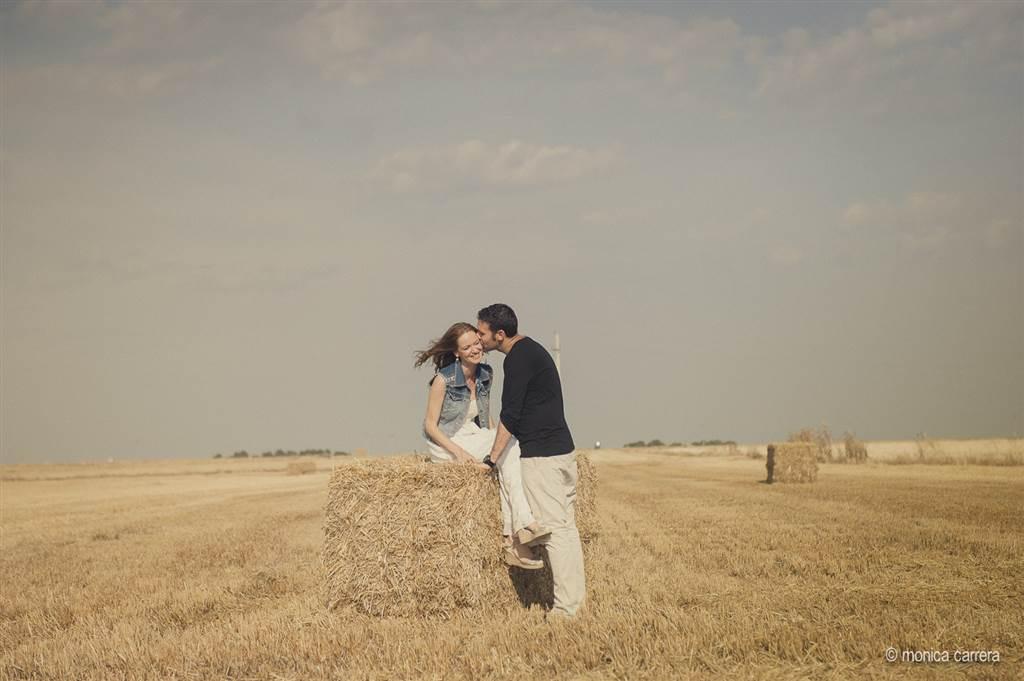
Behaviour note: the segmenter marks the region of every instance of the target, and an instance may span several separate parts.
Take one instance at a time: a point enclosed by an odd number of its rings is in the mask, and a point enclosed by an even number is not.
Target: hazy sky
[[[2,460],[24,462],[126,457],[203,457],[239,450],[324,447],[385,452],[418,448],[430,371],[412,369],[413,352],[486,304],[503,301],[517,309],[523,331],[548,345],[560,331],[567,418],[579,446],[642,439],[765,441],[822,422],[867,438],[1024,435],[1024,3],[540,3],[388,4],[5,2],[0,10],[2,214]]]

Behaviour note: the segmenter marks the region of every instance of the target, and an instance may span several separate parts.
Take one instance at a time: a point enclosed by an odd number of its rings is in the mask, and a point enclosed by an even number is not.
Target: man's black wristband
[[[482,463],[486,464],[488,466],[493,469],[495,467],[495,463],[491,460],[489,453],[482,461]]]

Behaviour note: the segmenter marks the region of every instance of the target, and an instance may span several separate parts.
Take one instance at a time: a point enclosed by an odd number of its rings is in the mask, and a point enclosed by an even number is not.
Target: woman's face
[[[467,331],[460,336],[458,340],[458,345],[456,353],[459,359],[464,363],[468,363],[474,365],[479,364],[483,358],[483,350],[481,342],[478,335],[475,331]]]

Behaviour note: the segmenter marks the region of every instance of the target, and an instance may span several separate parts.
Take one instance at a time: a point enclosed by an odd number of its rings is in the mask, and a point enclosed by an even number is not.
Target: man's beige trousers
[[[575,520],[576,493],[578,476],[575,451],[564,455],[545,457],[526,457],[521,459],[522,479],[526,497],[536,519],[546,528],[551,530],[551,536],[543,542],[546,548],[554,583],[554,599],[552,612],[564,615],[574,615],[584,602],[586,590],[584,565],[581,541]]]

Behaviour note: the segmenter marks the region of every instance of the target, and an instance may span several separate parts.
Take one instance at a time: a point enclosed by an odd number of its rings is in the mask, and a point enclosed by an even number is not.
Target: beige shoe
[[[539,526],[539,528],[533,531],[528,528],[520,529],[516,534],[520,543],[524,545],[531,546],[550,537],[551,531]]]
[[[506,564],[514,567],[518,567],[522,569],[533,570],[541,569],[545,566],[542,560],[521,557],[512,546],[504,546],[504,559]]]

